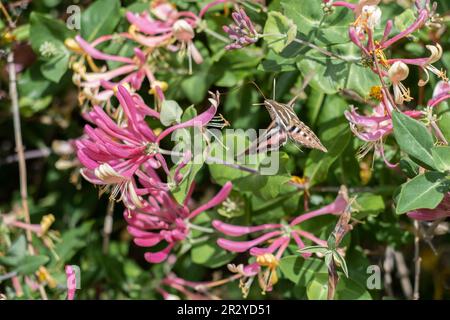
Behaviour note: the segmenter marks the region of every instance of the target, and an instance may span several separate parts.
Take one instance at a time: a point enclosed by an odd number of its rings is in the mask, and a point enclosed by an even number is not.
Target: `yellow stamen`
[[[45,234],[49,229],[55,220],[55,219],[54,215],[50,214],[43,216],[41,220],[40,225],[42,229],[42,234]]]
[[[160,81],[157,80],[151,85],[151,89],[149,90],[149,94],[154,95],[156,94],[156,87],[159,87],[163,92],[167,90],[168,88],[168,83],[164,81]]]
[[[382,88],[381,86],[372,86],[370,90],[369,96],[372,98],[377,100],[380,101],[383,99],[383,95]]]

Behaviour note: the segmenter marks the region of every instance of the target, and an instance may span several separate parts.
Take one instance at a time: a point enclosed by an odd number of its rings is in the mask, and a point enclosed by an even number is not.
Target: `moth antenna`
[[[264,100],[268,100],[267,99],[262,91],[258,85],[253,81],[249,82],[251,83],[255,86],[262,96],[263,96]]]

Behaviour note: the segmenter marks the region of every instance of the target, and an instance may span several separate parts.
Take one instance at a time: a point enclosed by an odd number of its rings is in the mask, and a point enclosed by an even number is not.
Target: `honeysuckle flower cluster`
[[[232,12],[232,17],[234,21],[234,24],[223,26],[223,30],[227,33],[232,43],[225,47],[227,50],[240,49],[246,46],[256,43],[259,37],[259,36],[252,22],[245,12],[243,8],[236,7],[236,11]]]
[[[195,31],[202,17],[210,7],[227,1],[214,1],[202,10],[200,15],[186,11],[179,11],[167,1],[152,1],[149,10],[139,14],[127,12],[126,17],[130,24],[128,32],[101,36],[90,43],[80,36],[66,40],[65,44],[74,54],[70,65],[74,71],[73,80],[80,90],[79,103],[85,105],[83,116],[90,124],[85,126],[83,136],[75,142],[78,159],[82,165],[81,174],[88,181],[100,187],[100,193],[109,193],[110,200],[123,202],[125,208],[124,217],[128,224],[128,230],[138,246],[153,247],[163,242],[167,245],[158,251],[146,252],[145,259],[153,264],[163,262],[176,245],[190,237],[190,230],[195,227],[191,222],[197,215],[216,206],[227,199],[232,187],[231,183],[226,183],[218,193],[204,204],[195,209],[191,209],[191,197],[195,184],[191,185],[183,203],[178,203],[170,193],[185,179],[182,170],[193,158],[189,150],[179,154],[160,148],[162,140],[180,129],[194,127],[204,130],[209,125],[217,127],[216,113],[219,105],[219,93],[211,93],[210,104],[206,111],[187,121],[174,124],[163,130],[156,130],[148,125],[148,119],[159,120],[161,103],[165,100],[164,92],[169,84],[156,79],[158,51],[163,50],[188,55],[190,72],[192,72],[191,59],[198,64],[204,61],[194,43]],[[107,42],[132,41],[135,45],[132,57],[106,53],[98,49]],[[148,81],[149,93],[155,95],[155,107],[148,106],[137,92],[143,87],[144,80]],[[166,156],[176,156],[181,159],[171,168]],[[98,62],[116,62],[116,67],[110,68],[105,64],[99,67]],[[114,96],[120,104],[114,107],[111,101]]]
[[[215,229],[225,235],[231,237],[240,237],[252,234],[259,234],[254,239],[246,241],[237,241],[221,238],[217,239],[217,244],[222,248],[231,252],[236,252],[240,253],[247,252],[257,259],[248,265],[229,265],[228,267],[231,272],[240,275],[240,286],[245,298],[248,294],[250,287],[256,276],[263,293],[271,291],[278,280],[277,269],[280,260],[292,241],[297,249],[305,248],[304,238],[305,239],[317,245],[326,246],[327,241],[319,238],[313,234],[301,229],[301,223],[319,216],[326,215],[339,215],[349,208],[350,202],[346,188],[342,187],[336,199],[330,204],[316,210],[310,211],[296,217],[288,223],[264,224],[256,226],[241,226],[228,224],[216,219],[211,223]],[[312,256],[308,252],[301,255],[305,258]],[[268,244],[268,247],[262,247],[263,244]]]
[[[182,205],[178,204],[171,195],[171,190],[184,179],[180,171],[191,159],[190,151],[186,151],[172,174],[163,154],[171,151],[163,151],[159,146],[160,141],[176,130],[195,126],[204,127],[213,119],[218,107],[218,95],[212,95],[210,108],[203,113],[188,121],[174,125],[157,134],[146,124],[145,117],[159,118],[159,113],[144,104],[137,94],[131,95],[124,86],[118,85],[116,95],[124,115],[119,123],[110,118],[101,107],[95,106],[84,117],[95,126],[85,125],[85,135],[76,142],[78,158],[84,167],[81,172],[84,178],[93,184],[101,186],[101,193],[109,191],[110,199],[123,202],[126,208],[124,215],[129,225],[128,229],[136,244],[145,247],[152,247],[164,240],[168,243],[166,248],[157,253],[149,252],[145,256],[148,262],[157,263],[164,261],[175,244],[183,240],[189,235],[190,225],[189,221],[202,212],[219,204],[226,199],[231,189],[231,183],[227,183],[218,194],[205,204],[191,212],[187,205],[193,190],[191,189]],[[160,167],[167,177],[165,182],[160,178],[157,171]]]
[[[380,0],[361,0],[355,4],[342,1],[324,1],[324,6],[328,8],[337,7],[344,7],[350,9],[355,14],[355,22],[349,28],[349,39],[360,48],[363,63],[367,65],[380,79],[380,86],[374,88],[370,96],[379,100],[378,104],[368,116],[358,114],[355,107],[351,106],[349,111],[344,112],[346,117],[350,123],[350,128],[355,135],[366,143],[360,151],[360,157],[364,156],[373,148],[381,155],[387,166],[392,167],[397,166],[388,161],[384,154],[384,139],[393,131],[391,115],[392,110],[397,110],[404,104],[413,100],[410,89],[403,83],[409,77],[411,64],[420,68],[425,72],[425,79],[419,80],[418,86],[425,86],[429,80],[429,71],[447,83],[448,79],[445,71],[434,66],[442,57],[443,49],[439,44],[425,46],[430,52],[430,56],[416,59],[402,58],[388,59],[385,54],[386,50],[399,41],[428,25],[429,20],[435,18],[435,6],[431,7],[429,0],[415,2],[416,12],[416,18],[414,22],[399,33],[391,37],[393,26],[392,19],[386,22],[382,39],[375,39],[375,29],[380,25],[382,12],[378,5]],[[405,110],[404,114],[417,119],[424,117],[425,112],[417,110]],[[392,95],[388,86],[389,82],[392,86]],[[428,104],[435,105],[433,98]],[[439,102],[443,101],[446,98],[441,97]]]
[[[207,4],[198,14],[188,11],[180,11],[166,0],[152,1],[148,10],[141,13],[127,12],[126,16],[129,26],[126,32],[104,35],[90,42],[78,35],[64,43],[74,54],[70,63],[73,73],[73,82],[79,87],[79,100],[85,121],[90,122],[84,128],[84,135],[75,142],[77,157],[82,166],[81,173],[85,180],[99,187],[100,194],[108,193],[110,200],[122,202],[125,208],[123,214],[128,232],[137,246],[149,248],[143,257],[150,263],[164,263],[180,245],[193,240],[193,230],[205,231],[194,223],[197,216],[223,203],[229,212],[234,212],[236,203],[229,198],[232,187],[231,182],[225,183],[221,189],[204,204],[192,206],[195,183],[191,183],[184,199],[180,204],[171,193],[186,179],[183,169],[192,161],[193,155],[188,151],[178,154],[162,147],[163,141],[178,130],[195,127],[204,132],[207,127],[219,127],[216,116],[219,105],[219,94],[210,92],[209,106],[205,111],[188,121],[173,123],[164,129],[148,125],[161,119],[161,108],[166,98],[164,93],[171,84],[158,79],[161,55],[175,53],[182,57],[187,56],[189,75],[194,71],[192,61],[197,64],[203,63],[203,57],[194,37],[204,30],[203,17],[210,8],[228,1],[218,0]],[[403,31],[392,37],[393,21],[387,21],[382,39],[375,39],[375,29],[381,25],[382,12],[378,5],[381,0],[361,0],[355,4],[342,1],[324,1],[324,8],[345,7],[354,12],[355,20],[349,27],[349,38],[361,50],[361,62],[380,77],[380,86],[374,87],[370,96],[379,100],[368,115],[362,115],[353,105],[345,114],[353,134],[366,143],[360,154],[364,157],[372,148],[381,155],[387,166],[396,167],[387,160],[384,153],[384,140],[393,132],[392,111],[403,109],[405,103],[413,101],[410,89],[404,84],[410,73],[410,66],[417,66],[425,72],[425,79],[421,79],[417,85],[424,86],[429,82],[431,72],[442,80],[436,87],[433,97],[426,105],[429,109],[450,98],[450,88],[445,71],[434,66],[442,58],[443,50],[439,44],[427,45],[431,56],[415,59],[401,58],[389,59],[384,53],[394,44],[429,24],[435,14],[428,1],[416,1],[417,19]],[[217,232],[229,237],[253,236],[251,240],[237,241],[219,237],[216,244],[222,249],[236,253],[248,253],[251,257],[247,264],[229,264],[230,277],[220,281],[200,282],[187,281],[168,271],[157,289],[165,299],[177,299],[176,295],[169,293],[169,288],[193,299],[217,298],[206,289],[238,279],[245,298],[256,278],[263,293],[270,292],[278,281],[278,266],[285,252],[306,248],[305,241],[326,248],[328,242],[301,228],[303,222],[324,215],[340,215],[349,210],[351,203],[346,189],[342,188],[333,203],[315,210],[309,211],[290,220],[253,226],[240,226],[213,219],[212,226]],[[238,50],[256,43],[261,36],[244,9],[236,6],[232,15],[233,23],[222,27],[231,42],[225,46],[225,50]],[[434,220],[448,216],[449,199],[447,195],[437,209],[416,210],[407,214],[412,218],[422,220]],[[134,45],[131,56],[108,53],[105,45],[112,42],[129,43]],[[404,110],[404,114],[416,119],[427,118],[427,112],[419,110]],[[149,94],[154,96],[154,103],[151,107],[140,94],[147,86]],[[168,157],[177,155],[178,159],[171,167]],[[269,144],[286,136],[274,136]],[[307,252],[300,254],[306,259],[312,255]],[[25,226],[39,232],[38,226]]]

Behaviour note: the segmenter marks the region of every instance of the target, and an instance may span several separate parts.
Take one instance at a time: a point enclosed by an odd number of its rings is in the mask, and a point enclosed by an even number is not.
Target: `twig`
[[[28,202],[27,179],[26,163],[25,158],[24,149],[21,131],[20,113],[19,108],[16,74],[14,59],[14,53],[10,51],[7,57],[7,64],[9,79],[9,94],[11,101],[11,105],[13,116],[14,130],[16,149],[18,159],[19,167],[20,193],[21,196],[22,210],[26,224],[31,224]],[[35,254],[32,244],[32,233],[29,229],[25,231],[28,246],[28,250],[31,256]],[[42,299],[47,300],[48,298],[43,285],[39,285],[39,291]]]
[[[16,78],[16,74],[14,60],[14,54],[11,50],[8,55],[7,60],[9,79],[9,94],[11,101],[11,106],[13,115],[15,142],[18,162],[19,164],[20,186],[20,192],[24,219],[27,224],[30,224],[30,217],[28,203],[27,180],[27,175],[25,157],[21,131],[20,113],[19,108]],[[30,230],[26,230],[26,236],[28,244],[28,249],[31,255],[35,252],[32,247],[32,234]]]
[[[110,199],[108,204],[106,213],[104,221],[103,236],[102,250],[103,254],[108,254],[109,249],[110,237],[112,232],[113,222],[113,217],[115,200]]]
[[[395,259],[397,267],[398,275],[400,279],[402,290],[406,298],[409,299],[412,297],[413,291],[410,279],[409,278],[409,271],[406,265],[403,254],[399,251],[395,251],[394,254]]]
[[[413,300],[418,300],[420,296],[419,292],[420,286],[420,277],[421,267],[420,246],[420,230],[419,221],[415,220],[414,223],[415,232],[414,247],[414,256],[415,268],[414,287]]]
[[[51,149],[46,147],[43,148],[27,151],[24,152],[26,160],[40,158],[48,157],[51,153]],[[0,165],[6,164],[10,164],[18,161],[18,156],[19,155],[16,154],[5,157],[4,159],[0,159]]]
[[[300,39],[296,38],[292,41],[303,45],[304,45],[321,53],[331,58],[335,58],[346,62],[354,63],[360,61],[360,59],[350,59],[339,55],[320,47],[310,42]]]
[[[384,275],[384,287],[388,295],[388,296],[392,297],[394,294],[393,295],[392,282],[392,273],[394,266],[394,250],[391,246],[387,246],[385,252],[385,258],[383,263]]]

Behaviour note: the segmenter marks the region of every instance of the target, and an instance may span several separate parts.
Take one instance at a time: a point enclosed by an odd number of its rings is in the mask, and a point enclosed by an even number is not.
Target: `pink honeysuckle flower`
[[[189,63],[189,72],[192,73],[192,60],[199,65],[203,62],[203,58],[193,42],[195,35],[195,29],[198,25],[200,18],[193,13],[188,11],[178,12],[174,7],[170,10],[159,10],[159,6],[163,6],[167,9],[167,4],[163,3],[152,9],[153,13],[157,12],[156,17],[161,20],[155,20],[146,12],[139,14],[128,12],[126,16],[130,24],[129,33],[130,37],[140,44],[150,48],[165,47],[173,51],[177,51],[182,55],[187,54]]]
[[[213,220],[212,225],[215,229],[224,234],[232,237],[236,237],[251,234],[258,232],[264,231],[263,234],[249,241],[237,241],[221,238],[217,240],[218,245],[226,250],[234,252],[244,252],[249,251],[250,254],[256,256],[266,253],[274,253],[278,248],[283,248],[286,241],[288,242],[293,238],[302,249],[302,244],[297,241],[296,235],[301,235],[317,243],[317,238],[313,237],[307,232],[293,228],[303,222],[312,218],[322,215],[330,214],[339,215],[346,209],[349,203],[346,191],[342,189],[335,201],[328,205],[321,208],[301,215],[292,220],[289,224],[265,224],[257,226],[241,226],[231,225],[218,220]],[[267,242],[271,242],[270,246],[264,249],[256,246]]]
[[[263,291],[263,293],[272,290],[273,286],[277,281],[276,269],[281,258],[291,242],[293,240],[299,249],[305,248],[305,244],[301,238],[309,240],[318,245],[326,246],[326,241],[319,238],[313,234],[298,228],[301,223],[318,216],[330,214],[338,215],[348,209],[349,203],[347,192],[344,186],[335,200],[330,204],[319,209],[308,212],[297,217],[289,223],[273,224],[265,224],[257,226],[241,226],[231,225],[218,220],[212,221],[212,226],[218,231],[226,235],[233,237],[238,237],[255,233],[264,232],[252,240],[246,241],[236,241],[220,238],[217,240],[217,244],[222,248],[228,251],[235,252],[244,252],[248,251],[252,256],[256,256],[256,262],[246,266],[242,265],[229,265],[229,270],[241,276],[240,288],[241,288],[245,297],[255,277],[258,276],[259,284]],[[311,253],[305,253],[301,255],[305,258],[311,257]],[[260,245],[268,244],[264,247]]]
[[[72,67],[75,73],[73,80],[79,87],[84,89],[84,94],[95,103],[108,100],[114,93],[114,89],[117,85],[129,83],[133,90],[139,90],[145,78],[147,78],[151,87],[155,90],[159,100],[165,100],[161,83],[157,81],[147,62],[148,58],[148,53],[144,53],[140,48],[134,48],[134,58],[105,54],[94,47],[109,40],[114,40],[113,36],[104,36],[89,43],[78,35],[74,38],[76,42],[85,55],[97,60],[122,62],[124,64],[112,70],[97,70],[94,72],[86,72],[86,67],[80,63],[74,63]],[[129,34],[120,34],[119,36],[129,38]],[[100,91],[101,86],[107,90]],[[113,82],[114,79],[119,81]]]
[[[171,174],[159,145],[162,139],[178,129],[190,127],[202,127],[207,125],[213,118],[217,110],[220,96],[212,94],[211,105],[207,110],[191,120],[171,126],[157,135],[148,126],[145,119],[148,116],[157,117],[157,113],[143,103],[142,99],[137,95],[131,95],[125,87],[119,85],[116,94],[124,114],[124,121],[118,124],[106,114],[102,108],[96,106],[84,116],[96,127],[85,125],[85,136],[76,141],[78,159],[84,167],[81,171],[83,176],[92,183],[103,186],[102,191],[112,188],[111,198],[123,200],[126,206],[132,209],[142,207],[141,195],[145,193],[145,189],[138,188],[135,177],[139,175],[141,182],[146,180],[140,172],[142,166],[155,169],[161,167],[169,178]],[[181,181],[180,167],[187,165],[189,155],[185,154],[175,173],[174,182]],[[170,154],[170,151],[164,151],[164,154]],[[162,185],[157,183],[154,188]]]
[[[448,217],[450,217],[450,193],[447,193],[441,203],[434,209],[418,209],[407,213],[408,217],[416,220],[427,221],[432,221]]]
[[[148,200],[144,201],[144,205],[140,208],[134,210],[126,209],[124,213],[124,217],[128,224],[128,232],[133,236],[135,245],[146,247],[152,247],[163,241],[167,243],[166,247],[160,251],[156,252],[146,252],[145,259],[151,263],[159,263],[166,260],[174,246],[187,238],[192,228],[197,228],[191,222],[196,216],[222,203],[228,196],[232,188],[231,182],[227,182],[215,196],[206,203],[192,210],[187,206],[193,191],[194,184],[192,184],[191,189],[182,205],[178,204],[167,191],[155,190],[149,190]]]
[[[388,167],[392,168],[397,166],[396,164],[392,164],[385,158],[383,140],[392,133],[393,129],[392,119],[391,117],[392,105],[388,104],[387,105],[383,102],[380,102],[373,110],[371,114],[367,116],[359,114],[356,109],[352,105],[349,111],[345,111],[344,114],[349,122],[351,131],[361,140],[367,143],[360,149],[359,157],[363,157],[373,148],[378,152],[379,152]],[[419,118],[423,116],[422,111],[408,110],[403,113],[414,118]]]
[[[223,30],[227,33],[232,43],[225,47],[227,50],[240,49],[246,46],[256,43],[259,39],[259,35],[254,27],[252,22],[245,12],[243,8],[236,7],[235,11],[231,14],[234,21],[234,23],[227,26],[223,26]]]
[[[161,282],[160,285],[157,289],[162,295],[165,300],[169,300],[180,299],[178,295],[169,294],[164,287],[168,287],[177,292],[184,295],[186,299],[193,300],[204,300],[206,299],[211,300],[216,300],[221,299],[210,292],[209,293],[209,289],[217,287],[236,280],[237,279],[241,278],[241,275],[234,275],[227,278],[214,281],[191,281],[183,279],[179,277],[171,271]]]
[[[420,79],[418,85],[422,86],[426,85],[429,81],[429,72],[433,73],[441,79],[446,82],[448,82],[448,78],[445,70],[441,69],[437,69],[433,64],[440,60],[443,54],[443,50],[439,43],[435,45],[427,45],[426,47],[430,52],[430,56],[425,58],[407,59],[390,59],[388,63],[402,63],[412,65],[417,65],[424,70],[426,78],[424,79]]]
[[[408,77],[409,73],[409,69],[407,65],[400,61],[395,61],[389,69],[388,72],[389,79],[391,80],[393,86],[394,96],[394,101],[398,104],[402,105],[405,101],[408,102],[413,99],[410,95],[410,89],[405,87],[402,82],[404,80]]]

